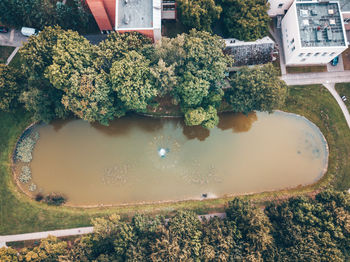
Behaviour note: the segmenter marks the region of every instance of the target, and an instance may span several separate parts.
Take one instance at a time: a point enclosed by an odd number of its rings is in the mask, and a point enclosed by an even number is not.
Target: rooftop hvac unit
[[[332,31],[330,27],[328,27],[327,30],[327,40],[329,41],[333,40],[333,35]]]
[[[301,9],[300,11],[300,15],[303,17],[308,17],[309,15],[309,14],[308,10],[305,10]]]
[[[329,15],[333,15],[334,14],[334,10],[332,9],[328,9],[328,13]]]
[[[335,25],[336,24],[336,20],[334,19],[330,19],[329,21],[330,25]]]
[[[309,24],[309,20],[308,19],[304,19],[303,21],[303,25],[308,26]]]

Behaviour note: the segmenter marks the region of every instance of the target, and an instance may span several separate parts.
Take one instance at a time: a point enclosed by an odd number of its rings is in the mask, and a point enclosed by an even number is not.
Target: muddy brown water
[[[33,160],[30,165],[32,172],[32,180],[37,186],[36,192],[48,193],[59,192],[66,196],[70,204],[79,205],[118,204],[191,199],[201,199],[203,193],[210,197],[220,197],[225,195],[274,190],[313,183],[323,175],[328,161],[327,143],[317,127],[306,119],[289,113],[277,112],[270,114],[258,112],[246,116],[239,114],[221,114],[219,126],[209,131],[200,127],[186,127],[180,119],[155,119],[136,116],[125,117],[112,122],[109,127],[90,124],[81,120],[57,121],[52,124],[37,127],[40,137],[33,152]],[[161,147],[167,152],[164,158],[160,157],[158,152]]]

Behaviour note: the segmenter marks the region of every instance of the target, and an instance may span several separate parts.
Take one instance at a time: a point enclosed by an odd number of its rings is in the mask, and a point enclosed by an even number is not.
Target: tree
[[[228,37],[233,37],[245,41],[254,41],[261,38],[267,36],[269,24],[271,20],[267,13],[269,6],[266,2],[266,0],[222,0],[222,5],[223,11],[222,16],[226,32]]]
[[[80,118],[87,121],[92,122],[98,121],[100,123],[104,125],[108,125],[109,121],[114,119],[115,115],[121,116],[125,112],[117,112],[113,105],[113,101],[110,87],[107,83],[107,75],[103,72],[99,73],[91,67],[82,70],[81,72],[76,72],[70,77],[71,86],[67,88],[65,94],[62,98],[62,104]]]
[[[117,61],[125,57],[129,51],[136,51],[140,53],[142,52],[142,50],[148,46],[152,46],[151,39],[137,32],[131,32],[121,33],[115,32],[108,35],[107,39],[99,43],[98,48],[97,62],[98,66],[101,66],[104,71],[108,73],[112,66],[113,62]]]
[[[184,25],[190,28],[195,28],[198,30],[204,30],[209,32],[213,31],[210,29],[214,22],[220,18],[220,13],[222,12],[222,8],[218,5],[216,5],[214,0],[178,0],[177,4],[180,20]]]
[[[24,74],[28,80],[27,85],[27,90],[21,95],[20,99],[24,104],[26,109],[32,112],[35,120],[41,120],[48,122],[56,118],[66,118],[69,114],[68,110],[66,110],[61,102],[64,92],[56,89],[45,75],[46,70],[53,62],[54,47],[56,46],[58,38],[64,31],[59,27],[47,27],[36,36],[30,37],[20,50],[19,52],[21,56],[22,67]]]
[[[256,260],[260,260],[264,255],[264,253],[269,253],[270,249],[273,244],[273,240],[270,233],[272,227],[266,215],[259,208],[252,206],[250,202],[235,198],[233,201],[229,202],[226,211],[227,216],[228,220],[234,222],[241,235],[242,236],[240,240],[242,243],[243,250],[241,250],[245,257],[250,257]]]
[[[53,236],[49,236],[48,238],[41,240],[40,245],[30,250],[26,249],[21,250],[20,254],[23,258],[24,259],[20,261],[26,261],[30,262],[31,261],[36,262],[43,261],[48,262],[52,262],[59,261],[62,257],[62,259],[67,256],[68,252],[67,247],[67,242],[58,240],[57,238]]]
[[[284,81],[280,80],[277,72],[272,64],[267,64],[260,67],[248,68],[246,67],[241,69],[232,77],[229,80],[231,87],[226,93],[226,99],[232,107],[234,112],[242,112],[246,114],[254,110],[271,112],[275,109],[279,108],[284,102],[287,94],[287,87]]]
[[[23,91],[25,82],[24,76],[22,75],[20,71],[12,67],[0,63],[0,110],[5,111],[9,111],[15,109],[18,105],[18,100],[21,92]]]
[[[0,261],[7,262],[16,262],[21,261],[23,260],[18,260],[21,258],[18,254],[17,250],[14,249],[10,247],[9,248],[3,247],[1,248],[0,249]]]
[[[149,61],[142,55],[134,51],[130,51],[124,58],[113,63],[111,70],[111,81],[113,89],[116,93],[117,96],[123,104],[126,109],[129,110],[141,111],[146,109],[148,102],[157,95],[157,90],[154,86],[152,77],[149,66]]]
[[[219,120],[218,116],[217,115],[217,111],[213,106],[209,106],[206,110],[201,107],[194,109],[188,109],[185,114],[185,124],[189,126],[200,125],[204,127],[209,129],[214,127],[218,124]]]
[[[198,259],[200,253],[201,247],[202,229],[202,225],[195,213],[187,211],[181,211],[176,214],[169,222],[169,232],[171,237],[177,239],[180,250],[179,249],[178,259],[183,261],[194,260]]]
[[[18,27],[26,26],[42,29],[46,26],[50,26],[59,25],[65,29],[84,30],[88,25],[91,15],[81,0],[73,0],[69,1],[69,5],[64,5],[60,0],[2,0],[0,3],[0,13],[1,21],[6,24],[11,26]]]

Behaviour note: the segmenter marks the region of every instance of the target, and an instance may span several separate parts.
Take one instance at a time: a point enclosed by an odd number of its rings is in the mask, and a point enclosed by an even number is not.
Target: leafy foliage
[[[24,77],[20,71],[12,67],[0,63],[0,110],[5,111],[10,111],[18,107],[18,100],[21,93],[24,89],[24,85],[25,81]]]
[[[119,61],[114,62],[111,69],[111,81],[113,89],[116,93],[117,97],[121,100],[127,110],[133,110],[140,111],[145,110],[149,101],[157,95],[157,90],[154,86],[152,76],[149,67],[149,62],[140,54],[135,51],[130,51],[124,58]]]
[[[284,103],[287,93],[287,87],[284,81],[280,80],[277,72],[272,64],[267,64],[260,67],[256,67],[251,69],[246,67],[238,71],[235,76],[229,79],[231,87],[226,93],[227,101],[231,104],[233,111],[238,112],[248,113],[255,110],[272,112],[272,111],[280,106]]]
[[[222,16],[227,35],[229,37],[237,38],[237,39],[245,41],[254,41],[261,38],[267,36],[270,19],[267,13],[269,6],[266,2],[266,0],[221,0],[221,3],[223,10]]]
[[[214,0],[177,0],[177,4],[180,21],[185,25],[190,28],[194,28],[198,30],[203,30],[211,32],[211,27],[214,22],[220,18],[220,13],[222,12],[222,8],[218,5],[216,5]]]
[[[87,8],[82,4],[83,2],[79,0],[70,0],[68,5],[64,5],[60,0],[2,0],[0,3],[0,16],[3,23],[16,27],[20,27],[24,26],[38,28],[36,29],[41,29],[45,26],[59,25],[63,28],[77,30],[86,28],[91,17],[92,17]]]
[[[64,204],[66,202],[66,198],[63,196],[57,193],[52,193],[44,197],[43,201],[49,205],[59,206]]]

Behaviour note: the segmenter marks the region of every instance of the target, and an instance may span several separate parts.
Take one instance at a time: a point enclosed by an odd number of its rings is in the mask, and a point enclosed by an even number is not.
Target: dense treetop
[[[80,0],[69,0],[65,5],[59,0],[0,0],[0,18],[1,22],[9,26],[20,27],[24,26],[29,27],[33,27],[37,29],[42,29],[46,26],[60,25],[63,29],[85,30],[88,26],[88,23],[92,23],[93,21],[92,17],[87,7],[83,5],[84,2]]]

